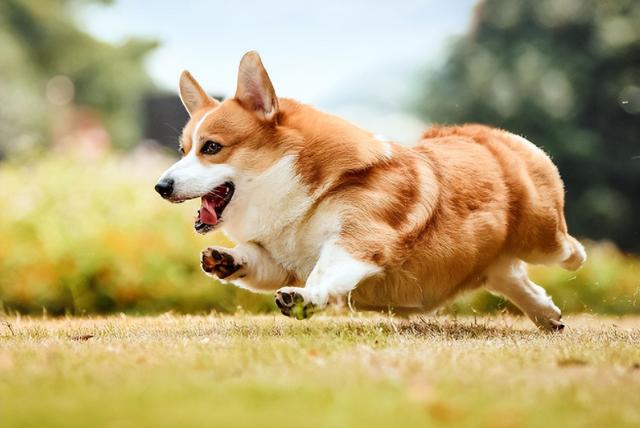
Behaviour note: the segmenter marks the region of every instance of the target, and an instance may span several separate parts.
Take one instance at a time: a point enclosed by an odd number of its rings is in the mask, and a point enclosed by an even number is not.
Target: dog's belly
[[[472,275],[462,280],[449,280],[428,276],[416,276],[408,271],[394,271],[384,275],[368,279],[360,283],[351,296],[352,302],[364,309],[384,309],[389,307],[425,311],[434,309],[441,305],[461,291],[479,287],[483,281],[480,276]]]
[[[397,275],[387,275],[368,279],[359,284],[357,288],[352,292],[352,300],[356,305],[365,308],[383,308],[387,307],[429,309],[439,305],[446,298],[442,296],[430,295],[429,290],[439,289],[426,283],[409,279],[396,274]]]

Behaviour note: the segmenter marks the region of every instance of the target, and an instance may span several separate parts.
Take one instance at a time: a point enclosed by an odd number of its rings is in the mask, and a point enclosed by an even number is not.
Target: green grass
[[[401,320],[380,315],[320,316],[301,322],[278,316],[163,316],[155,317],[128,317],[45,319],[8,317],[0,327],[0,427],[196,427],[445,427],[563,427],[640,426],[640,318],[568,317],[566,332],[552,335],[537,332],[526,319],[510,316],[479,318],[426,317]]]

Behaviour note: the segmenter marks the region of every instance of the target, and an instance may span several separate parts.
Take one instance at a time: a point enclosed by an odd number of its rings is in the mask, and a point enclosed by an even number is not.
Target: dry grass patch
[[[152,317],[63,318],[59,319],[5,318],[6,324],[0,324],[0,419],[2,427],[71,427],[78,426],[111,427],[240,426],[371,427],[404,426],[509,427],[640,426],[640,318],[567,317],[568,330],[561,334],[541,334],[525,319],[508,316],[477,318],[424,317],[402,320],[381,316],[317,316],[308,321],[294,321],[278,316],[164,316]]]

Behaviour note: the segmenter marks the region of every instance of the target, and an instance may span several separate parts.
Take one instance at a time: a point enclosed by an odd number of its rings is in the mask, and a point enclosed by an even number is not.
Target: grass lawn
[[[404,320],[377,315],[316,316],[307,321],[293,321],[280,316],[183,316],[166,315],[155,317],[128,317],[45,319],[5,317],[0,324],[0,427],[265,427],[553,427],[640,427],[640,318],[566,317],[567,329],[561,334],[540,334],[526,319],[509,316],[478,318],[427,317]]]

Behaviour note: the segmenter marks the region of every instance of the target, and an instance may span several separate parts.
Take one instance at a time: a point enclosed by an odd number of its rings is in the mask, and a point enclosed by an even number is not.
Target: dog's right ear
[[[262,63],[259,54],[255,51],[249,51],[241,58],[238,74],[238,81],[235,99],[239,101],[242,106],[258,115],[259,118],[268,122],[274,120],[278,112],[278,100],[271,82],[266,70]]]
[[[206,106],[213,106],[219,103],[219,102],[206,94],[206,93],[195,79],[189,72],[185,70],[181,74],[179,84],[179,94],[182,102],[189,115],[191,116],[198,110]]]

